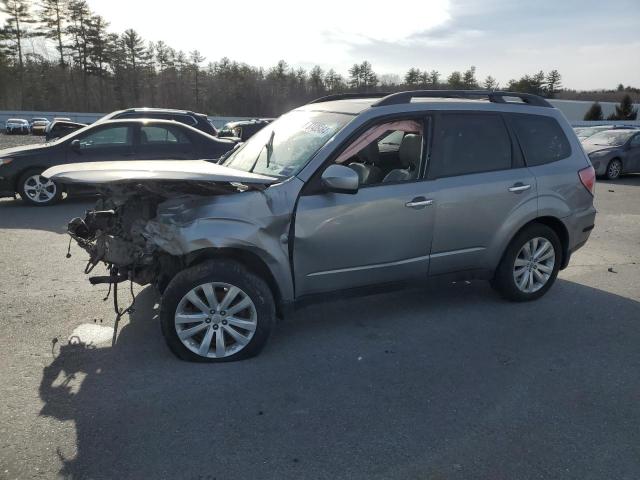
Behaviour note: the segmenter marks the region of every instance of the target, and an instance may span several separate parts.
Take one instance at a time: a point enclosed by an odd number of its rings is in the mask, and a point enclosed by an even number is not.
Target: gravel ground
[[[0,133],[0,149],[10,148],[23,145],[42,143],[45,141],[43,136],[21,135],[7,135],[3,133]]]
[[[547,296],[533,303],[515,304],[500,300],[484,282],[436,285],[417,292],[402,292],[307,307],[280,325],[260,357],[239,363],[202,365],[179,362],[165,348],[157,320],[157,297],[151,288],[140,289],[135,311],[123,319],[115,347],[110,344],[114,316],[104,287],[91,287],[82,273],[86,256],[73,245],[71,258],[65,260],[68,238],[64,233],[65,223],[91,205],[85,200],[68,200],[49,208],[27,207],[12,199],[0,200],[0,379],[0,478],[158,478],[231,479],[267,478],[564,479],[640,479],[640,176],[597,184],[597,225],[587,246],[578,252]]]

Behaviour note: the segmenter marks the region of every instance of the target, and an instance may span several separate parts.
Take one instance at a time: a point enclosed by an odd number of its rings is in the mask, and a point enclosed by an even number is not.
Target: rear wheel
[[[561,262],[561,243],[556,233],[546,225],[538,224],[532,224],[517,234],[509,245],[496,271],[492,284],[497,291],[504,297],[513,301],[527,301],[539,298],[546,293],[556,279]]]
[[[258,354],[268,339],[275,317],[275,306],[273,296],[266,282],[236,262],[225,260],[211,260],[182,271],[173,278],[163,294],[160,313],[162,332],[169,347],[174,354],[184,360],[200,362],[220,362],[244,359]]]
[[[618,159],[612,159],[609,163],[607,167],[606,174],[607,179],[612,180],[619,178],[622,173],[622,162]]]
[[[58,184],[51,180],[41,176],[41,172],[37,170],[31,170],[24,173],[20,178],[18,182],[18,192],[25,203],[37,206],[46,206],[51,205],[59,201],[62,196],[62,190]]]

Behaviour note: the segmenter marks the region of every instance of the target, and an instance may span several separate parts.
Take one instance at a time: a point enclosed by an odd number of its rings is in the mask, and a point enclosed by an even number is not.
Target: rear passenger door
[[[519,222],[526,217],[534,217],[537,211],[536,186],[534,175],[524,165],[522,157],[502,115],[497,113],[472,112],[440,113],[435,119],[432,152],[427,171],[431,193],[436,210],[429,273],[434,275],[471,270],[492,270],[498,262],[505,241]]]
[[[198,147],[190,137],[179,126],[146,124],[140,126],[136,150],[138,159],[155,160],[163,160],[168,159],[172,160],[195,159],[199,157],[198,152]]]

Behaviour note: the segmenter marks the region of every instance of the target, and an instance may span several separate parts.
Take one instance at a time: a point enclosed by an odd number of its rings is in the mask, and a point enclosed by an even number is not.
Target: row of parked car
[[[6,121],[4,130],[7,135],[15,134],[28,135],[28,134],[37,135],[46,135],[48,131],[50,131],[52,125],[59,122],[62,123],[68,122],[72,123],[69,118],[63,117],[56,117],[51,121],[44,117],[34,117],[29,121],[25,119],[15,118],[11,118]]]
[[[136,159],[141,160],[175,160],[218,159],[269,123],[273,119],[255,119],[228,123],[218,131],[205,115],[189,111],[145,108],[132,108],[125,110],[112,112],[91,125],[78,124],[67,120],[59,120],[49,123],[46,131],[47,143],[13,148],[0,151],[0,197],[20,195],[21,199],[28,204],[43,206],[50,205],[60,200],[64,191],[69,194],[89,193],[81,186],[67,185],[63,187],[41,176],[42,172],[51,166],[69,163]]]
[[[274,119],[270,118],[260,118],[230,122],[218,131],[206,115],[189,111],[177,110],[142,108],[132,108],[113,112],[103,117],[98,121],[129,118],[141,118],[141,116],[148,118],[171,120],[189,125],[206,133],[220,137],[234,137],[244,141]],[[45,136],[47,141],[63,137],[88,125],[84,123],[74,122],[66,117],[56,117],[51,121],[44,117],[34,117],[29,121],[25,119],[11,118],[6,121],[4,130],[6,134],[41,135]]]
[[[574,130],[593,165],[597,175],[613,180],[619,178],[622,174],[640,172],[640,127],[629,125],[597,125],[585,127],[575,127]]]

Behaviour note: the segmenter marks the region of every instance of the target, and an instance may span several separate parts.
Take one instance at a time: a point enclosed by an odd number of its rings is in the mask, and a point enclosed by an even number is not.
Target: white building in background
[[[585,114],[594,102],[592,101],[568,100],[562,100],[552,99],[548,101],[561,111],[562,111],[572,125],[583,123],[588,124],[594,122],[584,122],[584,116]],[[603,112],[603,117],[606,119],[610,114],[615,113],[615,106],[620,104],[613,102],[599,102]],[[600,124],[607,123],[620,123],[620,121],[603,121],[599,121]],[[624,121],[627,123],[640,124],[640,114],[639,117],[636,121],[632,122]],[[634,104],[634,106],[640,113],[640,104]]]
[[[0,111],[0,129],[3,129],[4,123],[9,118],[23,118],[29,120],[35,117],[44,117],[50,119],[57,117],[64,117],[69,118],[73,121],[83,123],[91,123],[97,120],[105,114],[99,113],[61,112],[29,111]],[[583,122],[584,115],[594,102],[590,101],[568,100],[558,100],[554,99],[548,101],[562,111],[572,125],[588,124],[593,122]],[[210,116],[209,118],[217,128],[221,128],[227,122],[247,119],[252,117],[218,117]],[[600,102],[603,112],[604,118],[615,112],[615,102]],[[626,121],[623,123],[640,125],[640,118],[633,122]],[[599,121],[598,124],[615,123],[620,123],[620,121]],[[640,104],[634,104],[634,106],[640,113]]]

